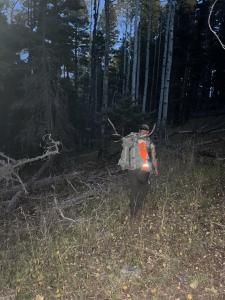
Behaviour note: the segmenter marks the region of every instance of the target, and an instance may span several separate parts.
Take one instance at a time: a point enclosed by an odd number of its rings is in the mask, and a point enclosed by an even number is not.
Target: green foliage
[[[103,96],[103,84],[106,40],[106,27],[104,7],[100,7],[97,25],[97,31],[93,42],[93,8],[84,1],[45,0],[13,1],[4,0],[0,2],[0,130],[3,148],[8,152],[12,150],[29,152],[31,148],[36,149],[43,132],[50,131],[71,148],[74,140],[82,142],[82,129],[86,127],[91,128],[91,136],[95,138],[100,137],[99,114],[102,110]],[[209,1],[182,0],[178,1],[175,22],[175,40],[169,108],[169,116],[171,121],[184,122],[194,113],[213,109],[219,111],[223,109],[225,96],[224,81],[224,52],[208,28]],[[137,126],[140,121],[149,117],[140,114],[139,108],[135,109],[128,102],[119,99],[130,96],[131,77],[134,55],[133,30],[135,10],[135,0],[127,0],[113,1],[109,0],[109,30],[110,34],[109,45],[109,64],[108,109],[113,112],[116,103],[115,118],[122,130],[126,131]],[[147,111],[154,111],[157,115],[164,36],[164,18],[167,6],[161,7],[159,0],[141,0],[140,29],[141,33],[139,103],[141,107],[145,78],[146,48],[149,18],[151,23],[151,33]],[[224,2],[218,1],[211,19],[212,25],[222,39],[224,35]]]
[[[110,41],[110,44],[111,50],[114,45],[116,41],[118,35],[117,26],[117,17],[115,7],[113,3],[114,2],[110,0],[109,3],[109,14],[110,18],[109,23]],[[98,29],[103,35],[105,39],[105,17],[104,8],[101,15],[98,26]]]
[[[1,39],[0,52],[1,81],[0,92],[4,101],[2,104],[2,115],[8,115],[9,123],[8,130],[5,134],[5,139],[9,139],[12,135],[16,138],[11,142],[5,143],[11,148],[15,147],[15,143],[21,148],[29,150],[37,148],[41,137],[46,131],[51,132],[67,145],[71,144],[71,138],[67,136],[72,134],[71,122],[74,123],[74,116],[68,114],[69,103],[71,103],[72,109],[79,100],[84,94],[78,90],[78,84],[82,85],[86,76],[88,63],[87,56],[89,37],[87,32],[88,28],[88,21],[86,7],[80,2],[79,6],[75,5],[70,1],[56,1],[50,4],[50,2],[36,1],[32,7],[32,11],[28,17],[25,13],[31,2],[24,2],[24,5],[16,15],[16,23],[8,24],[5,16],[1,13],[0,18],[1,25],[0,30]],[[25,50],[27,57],[26,61],[21,61],[20,56],[21,50]],[[70,83],[64,91],[64,78],[68,78]],[[6,117],[2,117],[1,122],[6,124]],[[82,63],[78,72],[78,61]],[[11,85],[14,86],[15,93],[12,92]],[[22,115],[22,119],[18,118]]]

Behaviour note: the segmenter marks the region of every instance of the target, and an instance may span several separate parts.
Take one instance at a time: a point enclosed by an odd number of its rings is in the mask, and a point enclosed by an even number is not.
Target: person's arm
[[[158,167],[158,162],[156,156],[155,145],[151,142],[150,141],[150,146],[151,156],[153,168],[153,172],[157,175],[159,174]]]

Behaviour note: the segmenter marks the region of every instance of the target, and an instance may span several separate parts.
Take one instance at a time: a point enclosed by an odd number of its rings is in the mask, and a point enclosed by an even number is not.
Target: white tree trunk
[[[107,111],[108,107],[108,94],[109,76],[109,60],[110,42],[110,33],[109,14],[109,0],[105,0],[105,54],[104,65],[103,84],[103,96],[102,111],[105,112]]]
[[[152,84],[151,95],[150,112],[155,110],[156,108],[156,99],[158,91],[159,80],[160,66],[161,53],[162,39],[162,19],[161,22],[159,31],[158,46],[156,46],[157,57],[157,61],[156,76],[155,74],[156,81],[155,85],[153,85],[153,81]]]
[[[165,33],[164,52],[163,57],[162,68],[161,81],[160,96],[158,114],[158,126],[162,125],[161,124],[163,109],[164,98],[165,80],[166,71],[168,55],[169,41],[169,33],[170,25],[172,10],[172,4],[171,6],[172,0],[170,0],[170,2],[168,5],[168,11],[166,24]]]
[[[128,56],[128,65],[127,69],[126,86],[126,93],[128,96],[130,87],[130,82],[131,66],[131,47],[132,41],[131,43],[132,39],[132,17],[130,20],[130,26],[129,39]]]
[[[149,70],[150,54],[150,50],[151,32],[151,12],[149,12],[148,25],[147,43],[146,57],[145,68],[145,77],[144,92],[142,106],[142,112],[144,113],[146,112],[147,94],[148,90],[149,74]],[[150,4],[151,6],[151,3]]]
[[[139,18],[139,8],[140,0],[136,0],[135,5],[135,15],[134,34],[134,48],[133,61],[132,80],[132,90],[131,94],[132,98],[132,102],[135,106],[136,102],[136,92],[137,76],[137,72],[138,54],[138,36]]]
[[[96,48],[97,28],[99,14],[99,10],[100,0],[94,0],[93,7],[93,20],[91,21],[93,24],[89,26],[93,27],[91,36],[90,45],[90,69],[89,76],[90,74],[89,81],[89,112],[92,113],[94,112],[95,108],[98,105],[96,96],[97,92],[96,80],[95,75],[96,77]]]
[[[124,50],[123,65],[124,63],[123,68],[123,81],[122,94],[125,95],[126,91],[126,80],[127,64],[127,35],[128,19],[128,13],[126,10],[126,18],[125,25],[124,42]]]
[[[174,28],[175,8],[175,1],[172,1],[171,6],[171,17],[169,33],[169,38],[168,55],[166,71],[165,78],[164,97],[163,106],[162,125],[164,127],[166,125],[168,112],[168,106],[169,92],[171,75],[171,71],[173,55],[173,51],[174,33]]]
[[[136,94],[135,96],[137,101],[139,98],[139,94],[140,78],[140,70],[141,54],[141,29],[139,25],[138,36],[138,52],[137,56],[138,56],[137,66],[137,70],[136,87]]]

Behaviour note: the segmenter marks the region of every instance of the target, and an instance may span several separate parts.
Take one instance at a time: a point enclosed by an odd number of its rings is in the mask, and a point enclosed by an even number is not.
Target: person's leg
[[[130,201],[129,205],[130,209],[130,213],[132,217],[133,216],[136,214],[136,209],[138,194],[138,181],[137,170],[129,170],[128,172],[129,186],[130,196],[129,194]]]
[[[137,180],[138,192],[137,196],[136,209],[137,211],[143,208],[144,202],[147,195],[148,189],[148,184],[149,174],[148,172],[138,171],[137,174]]]
[[[149,173],[138,170],[132,170],[128,172],[129,183],[130,187],[130,212],[131,216],[135,216],[137,213],[143,206],[144,201],[147,194]]]

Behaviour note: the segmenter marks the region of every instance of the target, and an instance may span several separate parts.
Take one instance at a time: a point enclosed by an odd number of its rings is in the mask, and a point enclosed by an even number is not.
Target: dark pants
[[[139,170],[128,170],[128,174],[130,194],[130,210],[131,216],[135,216],[140,209],[142,209],[148,190],[148,181],[150,173],[148,172],[143,171]]]

